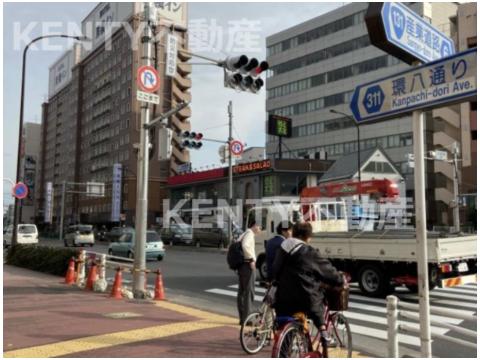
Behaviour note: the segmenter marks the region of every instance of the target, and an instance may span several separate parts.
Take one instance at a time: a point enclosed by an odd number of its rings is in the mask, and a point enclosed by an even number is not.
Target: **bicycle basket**
[[[336,311],[344,311],[348,310],[349,290],[349,285],[343,285],[345,286],[334,288],[329,288],[325,290],[325,296],[328,303],[329,310]]]

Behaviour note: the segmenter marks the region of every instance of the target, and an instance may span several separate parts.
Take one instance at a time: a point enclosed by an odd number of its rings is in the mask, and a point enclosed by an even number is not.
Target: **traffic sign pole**
[[[134,260],[133,283],[133,292],[135,298],[143,298],[145,290],[145,280],[146,256],[145,252],[148,204],[149,148],[149,132],[146,126],[148,127],[150,115],[149,107],[149,103],[141,103],[141,108],[140,145],[138,153],[137,168],[137,200],[135,218],[135,237]],[[146,1],[144,4],[144,33],[142,38],[143,46],[143,58],[146,66],[150,66],[152,53],[151,48],[152,32],[149,22],[149,5]]]
[[[228,214],[228,236],[229,246],[232,241],[232,232],[231,211],[233,203],[233,171],[232,158],[231,143],[233,139],[232,134],[232,126],[233,116],[232,101],[229,101],[228,108],[229,123],[228,152],[229,177],[229,187],[228,185],[229,191],[229,206],[230,208]]]
[[[429,292],[429,283],[427,254],[426,213],[425,187],[424,132],[424,114],[420,109],[413,112],[412,120],[414,153],[414,161],[415,165],[414,172],[415,202],[416,237],[417,243],[417,263],[419,307],[421,350],[422,357],[431,358],[431,340],[430,317]]]

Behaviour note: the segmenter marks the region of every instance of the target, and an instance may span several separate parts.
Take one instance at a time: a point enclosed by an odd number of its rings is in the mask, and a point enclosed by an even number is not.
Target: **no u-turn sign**
[[[154,67],[150,66],[141,66],[137,71],[137,85],[140,90],[151,93],[156,92],[160,87],[160,79],[157,71]]]

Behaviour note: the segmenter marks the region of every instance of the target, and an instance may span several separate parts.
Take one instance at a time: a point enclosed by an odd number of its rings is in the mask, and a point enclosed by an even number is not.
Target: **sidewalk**
[[[61,278],[11,266],[4,265],[4,357],[213,357],[243,357],[247,356],[241,349],[239,341],[239,327],[236,318],[220,315],[165,301],[159,302],[139,302],[131,300],[112,300],[105,294],[88,292],[62,284]],[[267,347],[255,357],[269,357],[271,349]]]

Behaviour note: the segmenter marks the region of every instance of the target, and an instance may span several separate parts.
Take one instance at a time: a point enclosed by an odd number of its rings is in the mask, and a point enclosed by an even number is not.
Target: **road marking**
[[[213,288],[215,289],[211,289],[205,290],[206,292],[213,293],[217,294],[230,296],[235,297],[237,296],[237,292],[235,291],[221,289]],[[261,302],[263,299],[263,297],[261,296],[255,295],[254,298],[255,301]]]
[[[388,336],[387,331],[367,327],[354,324],[350,324],[351,331],[364,336],[368,336],[380,339],[386,341]],[[418,337],[402,334],[398,335],[399,342],[409,345],[420,346],[420,341]]]
[[[477,299],[476,295],[473,296],[469,295],[463,295],[444,293],[439,294],[439,293],[432,292],[431,291],[430,296],[431,299],[442,298],[450,299],[459,300],[459,299],[476,303]],[[409,299],[413,299],[418,301],[418,295],[416,294],[406,294],[401,296]]]
[[[126,331],[117,332],[64,341],[52,344],[44,345],[4,352],[4,358],[39,358],[58,357],[76,353],[100,349],[109,347],[146,341],[195,331],[217,327],[218,325],[206,322],[201,322],[188,321],[181,322]]]

